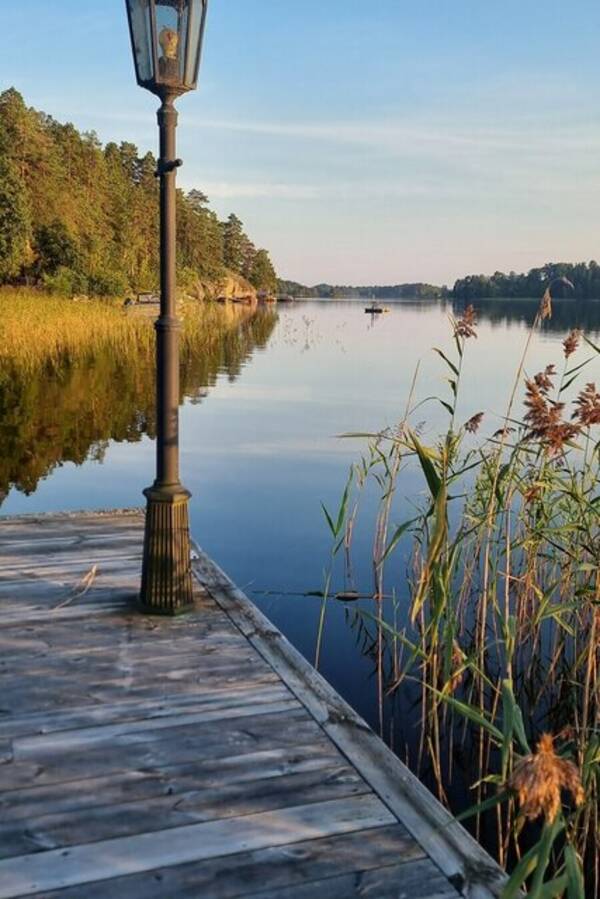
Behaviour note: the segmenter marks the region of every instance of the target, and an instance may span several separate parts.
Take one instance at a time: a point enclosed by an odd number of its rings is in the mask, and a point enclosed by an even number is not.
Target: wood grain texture
[[[423,852],[399,824],[259,850],[241,852],[224,860],[216,859],[159,869],[114,880],[109,883],[102,882],[39,895],[41,899],[103,899],[109,899],[109,887],[115,891],[112,895],[132,899],[200,899],[233,899],[240,896],[251,896],[266,889],[281,891],[317,881],[319,888],[312,891],[311,899],[328,899],[327,879],[342,872],[352,872],[356,880],[366,872],[386,866],[423,858]],[[404,869],[396,880],[396,889],[403,881]],[[381,899],[375,892],[369,899]]]
[[[299,806],[253,815],[222,819],[212,822],[180,826],[174,831],[145,832],[132,836],[26,855],[0,860],[0,899],[8,899],[100,880],[110,880],[117,872],[122,875],[146,871],[151,867],[172,866],[205,859],[234,855],[242,851],[263,848],[388,825],[394,822],[394,818],[379,799],[372,794],[350,798]]]
[[[232,818],[297,806],[309,798],[315,803],[367,794],[370,790],[353,769],[340,766],[262,779],[255,778],[232,785],[225,782],[222,786],[200,789],[191,777],[181,781],[171,780],[162,795],[126,802],[98,805],[99,796],[89,796],[88,806],[77,811],[71,808],[64,812],[45,813],[33,823],[25,820],[0,824],[0,858],[22,855],[41,849],[54,849],[139,834],[140,820],[144,820],[144,833],[226,818]],[[181,790],[185,781],[188,789]]]

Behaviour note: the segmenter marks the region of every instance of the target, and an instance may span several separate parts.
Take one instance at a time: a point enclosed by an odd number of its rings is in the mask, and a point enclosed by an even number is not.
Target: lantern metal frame
[[[162,98],[167,96],[176,97],[193,90],[197,89],[209,0],[169,0],[165,3],[158,0],[125,0],[137,83],[142,87]],[[177,85],[160,76],[160,59],[158,51],[159,37],[156,12],[157,6],[171,6],[177,12],[180,24],[183,7],[187,8],[188,14],[185,35],[181,33],[181,27],[177,29],[180,45],[184,46],[183,57],[178,60],[180,75]],[[147,18],[146,27],[148,31],[146,38],[150,41],[149,54],[152,71],[151,77],[147,79],[142,78],[136,46],[136,31],[133,20],[133,8],[136,4],[146,7],[142,13]],[[193,39],[194,16],[190,14],[194,2],[200,3],[202,7],[194,60],[190,60],[190,48],[194,43]],[[186,80],[190,67],[193,75],[192,79]]]

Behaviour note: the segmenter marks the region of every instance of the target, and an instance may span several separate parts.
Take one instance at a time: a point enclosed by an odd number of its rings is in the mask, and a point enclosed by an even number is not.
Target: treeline
[[[349,286],[322,284],[310,287],[295,282],[280,279],[278,283],[279,294],[300,297],[381,299],[404,298],[427,299],[436,299],[448,297],[449,293],[448,288],[422,283],[411,283],[383,286]]]
[[[595,261],[572,264],[566,263],[549,263],[540,268],[534,268],[526,274],[496,272],[493,276],[472,275],[456,281],[453,291],[453,297],[466,301],[485,298],[538,298],[549,283],[556,278],[565,277],[573,284],[573,291],[565,286],[556,285],[555,296],[569,296],[579,299],[600,299],[600,266]]]
[[[155,175],[157,161],[151,152],[141,156],[136,146],[129,142],[101,144],[94,132],[81,133],[71,124],[61,124],[48,115],[27,107],[18,91],[10,89],[0,94],[0,284],[24,284],[40,286],[61,294],[121,295],[130,291],[156,290],[159,274],[158,185]],[[222,223],[208,205],[208,199],[200,190],[177,191],[179,285],[190,290],[206,283],[217,290],[228,270],[244,277],[258,290],[273,291],[277,288],[276,275],[266,250],[256,248],[235,214]]]

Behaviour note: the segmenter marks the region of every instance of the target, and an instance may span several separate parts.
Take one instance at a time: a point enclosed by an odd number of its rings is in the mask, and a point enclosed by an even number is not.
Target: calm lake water
[[[347,432],[377,431],[398,421],[403,415],[413,375],[420,362],[416,397],[440,396],[448,400],[447,370],[431,346],[453,353],[449,320],[453,304],[403,301],[388,304],[389,314],[373,317],[365,314],[363,301],[308,301],[281,305],[277,312],[263,312],[224,341],[215,357],[188,363],[183,378],[186,398],[181,411],[182,479],[192,492],[191,518],[194,537],[308,658],[313,659],[320,600],[298,595],[321,588],[330,542],[320,503],[336,510],[350,464],[358,460],[365,441],[338,437]],[[7,493],[0,510],[3,515],[89,508],[141,506],[141,492],[153,479],[155,447],[145,431],[152,430],[152,395],[146,371],[129,371],[110,358],[41,383],[11,384],[0,389],[0,494]],[[469,341],[457,419],[459,423],[484,410],[484,431],[498,430],[530,324],[539,305],[534,301],[492,301],[479,302],[478,340]],[[362,651],[353,608],[333,601],[328,612],[322,669],[326,677],[372,724],[377,722],[372,659]],[[554,317],[534,339],[526,368],[531,375],[550,363],[562,364],[561,342],[571,327],[583,327],[592,340],[600,342],[600,302],[555,301]],[[369,590],[374,491],[369,492],[356,534],[353,563],[357,587]],[[431,400],[416,413],[425,442],[432,440],[448,420],[442,404]],[[410,468],[402,477],[394,521],[406,520],[422,486]],[[402,579],[405,561],[401,551],[389,567],[388,583]],[[405,720],[397,745],[412,738]],[[600,379],[600,358],[585,379]]]

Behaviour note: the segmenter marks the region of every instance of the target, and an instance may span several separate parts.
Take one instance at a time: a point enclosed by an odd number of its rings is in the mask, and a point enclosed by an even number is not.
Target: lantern
[[[174,97],[196,88],[198,77],[208,0],[126,0],[132,45],[138,84],[161,97]]]

